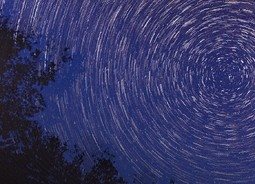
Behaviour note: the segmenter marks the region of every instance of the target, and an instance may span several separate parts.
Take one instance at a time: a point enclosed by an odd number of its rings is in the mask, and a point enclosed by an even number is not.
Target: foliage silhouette
[[[118,172],[114,166],[114,163],[111,161],[114,157],[115,156],[111,154],[106,150],[105,150],[102,156],[98,158],[96,158],[95,163],[90,172],[85,174],[84,183],[85,184],[95,183],[100,184],[124,184],[126,183],[122,177],[119,177]]]
[[[55,79],[57,68],[54,62],[48,62],[46,69],[39,69],[38,65],[42,51],[38,48],[34,46],[33,37],[20,32],[16,31],[8,24],[8,20],[1,18],[0,21],[0,113],[0,182],[7,184],[55,184],[106,183],[124,183],[124,180],[119,176],[117,171],[110,160],[101,159],[93,166],[91,171],[87,174],[83,171],[82,167],[84,163],[84,155],[78,148],[74,148],[71,159],[67,160],[64,155],[70,153],[70,149],[56,137],[43,132],[38,123],[32,120],[33,116],[45,108],[45,103],[41,91],[46,86]],[[68,52],[68,48],[65,48],[58,64],[72,60]]]

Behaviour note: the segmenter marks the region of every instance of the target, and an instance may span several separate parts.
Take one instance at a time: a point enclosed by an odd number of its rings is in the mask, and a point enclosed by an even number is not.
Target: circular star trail
[[[69,44],[74,55],[79,55],[76,66],[71,66],[63,71],[53,91],[47,94],[51,106],[42,116],[44,121],[51,121],[47,127],[65,138],[74,140],[88,150],[101,150],[103,145],[107,145],[115,154],[118,163],[123,157],[135,172],[145,178],[153,177],[160,182],[172,177],[179,183],[195,182],[202,183],[215,181],[220,183],[247,182],[255,182],[255,93],[254,84],[255,48],[255,2],[231,0],[225,1],[205,1],[199,0],[179,1],[91,1],[63,1],[37,0],[31,1],[8,3],[1,0],[0,7],[11,7],[14,11],[14,19],[18,29],[32,30],[45,36],[47,40],[54,45]]]

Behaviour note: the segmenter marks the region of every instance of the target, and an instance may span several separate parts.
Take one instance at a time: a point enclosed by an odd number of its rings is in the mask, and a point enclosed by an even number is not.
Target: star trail
[[[243,1],[231,0],[219,1],[185,0],[139,1],[79,0],[55,1],[51,0],[16,0],[8,1],[0,0],[1,14],[9,16],[17,29],[45,36],[45,40],[55,51],[48,51],[45,47],[45,59],[61,51],[63,45],[68,45],[75,60],[60,70],[56,82],[44,91],[47,102],[47,110],[38,115],[45,129],[59,135],[65,140],[70,140],[82,147],[88,155],[96,151],[101,151],[106,147],[115,154],[118,167],[125,178],[130,178],[134,172],[144,178],[146,183],[152,178],[163,183],[172,177],[179,183],[195,182],[200,183],[235,183],[255,183],[255,36],[255,2],[251,0]]]

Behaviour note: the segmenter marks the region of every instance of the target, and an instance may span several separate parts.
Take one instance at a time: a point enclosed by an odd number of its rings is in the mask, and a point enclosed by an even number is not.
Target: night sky
[[[178,183],[232,183],[236,182],[255,183],[255,32],[255,0],[249,0],[209,0],[135,0],[120,0],[0,0],[1,15],[8,16],[16,29],[40,36],[40,41],[47,44],[43,47],[45,60],[51,59],[56,60],[64,46],[68,46],[74,60],[61,67],[57,75],[56,82],[50,84],[43,92],[48,106],[45,111],[38,114],[37,118],[45,129],[58,135],[64,140],[80,146],[89,158],[94,154],[107,150],[115,155],[116,166],[123,177],[130,182],[136,173],[144,184],[154,180],[160,183],[166,183],[172,178]],[[40,63],[41,67],[48,63]]]

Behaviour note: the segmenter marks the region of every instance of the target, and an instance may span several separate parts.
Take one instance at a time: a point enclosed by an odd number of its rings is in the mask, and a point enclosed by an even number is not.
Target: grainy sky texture
[[[224,0],[158,0],[152,1],[138,0],[134,1],[128,0],[117,1],[103,0],[0,0],[1,14],[8,16],[15,27],[20,30],[42,36],[42,41],[49,44],[45,48],[45,59],[52,58],[66,45],[70,47],[74,61],[62,68],[58,74],[57,81],[44,91],[48,106],[38,117],[45,129],[55,133],[64,139],[80,145],[90,155],[107,149],[116,156],[117,167],[125,178],[130,179],[135,172],[145,184],[153,179],[161,184],[172,178],[179,183],[232,183],[236,182],[255,183],[255,177],[255,21],[255,2],[251,0]]]

